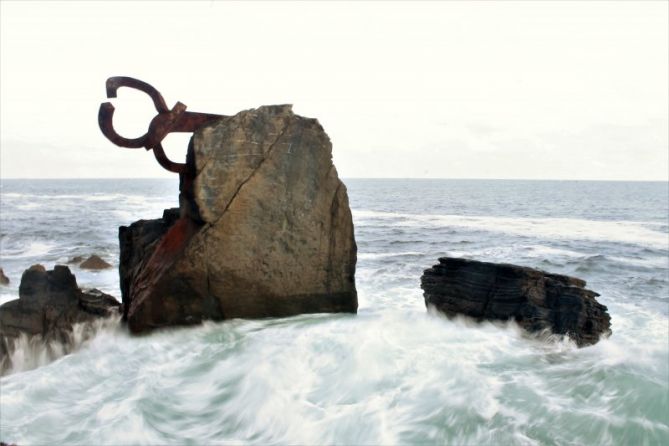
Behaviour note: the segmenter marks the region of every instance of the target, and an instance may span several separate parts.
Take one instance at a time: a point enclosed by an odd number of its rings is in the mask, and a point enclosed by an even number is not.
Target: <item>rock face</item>
[[[108,316],[118,311],[120,303],[111,296],[94,289],[83,291],[78,288],[75,277],[66,266],[56,265],[53,270],[47,271],[40,265],[34,265],[23,273],[19,289],[19,299],[8,302],[0,306],[0,370],[7,366],[7,356],[11,351],[11,340],[23,334],[30,336],[40,335],[44,341],[56,340],[64,344],[68,343],[73,324],[83,322],[90,322],[98,318]]]
[[[168,230],[179,218],[179,208],[173,208],[164,210],[162,219],[140,220],[128,226],[121,226],[119,230],[120,252],[119,273],[124,315],[126,320],[130,304],[130,287],[132,282],[138,275],[141,267],[149,258],[159,241]]]
[[[598,294],[584,288],[586,282],[578,278],[548,273],[535,269],[513,265],[482,262],[465,259],[447,257],[438,259],[440,263],[425,271],[421,279],[426,305],[434,307],[449,316],[464,315],[480,320],[514,320],[530,333],[548,330],[553,333],[567,335],[580,346],[595,344],[602,336],[610,336],[610,317],[605,306],[598,303],[595,298]]]
[[[121,280],[127,320],[131,331],[139,332],[163,326],[193,324],[206,319],[251,318],[319,312],[356,312],[357,296],[354,278],[357,251],[346,190],[332,162],[331,143],[318,121],[294,115],[290,106],[266,106],[227,117],[199,130],[194,136],[187,161],[195,173],[191,179],[182,178],[180,217],[138,222],[120,230],[121,250]]]

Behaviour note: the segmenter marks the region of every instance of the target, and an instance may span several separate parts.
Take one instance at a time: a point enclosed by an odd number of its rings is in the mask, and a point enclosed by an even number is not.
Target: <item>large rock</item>
[[[140,332],[163,326],[194,324],[206,319],[251,318],[321,312],[354,312],[358,309],[355,282],[356,247],[346,188],[339,178],[332,162],[331,143],[318,121],[294,115],[289,105],[261,107],[224,118],[195,133],[187,161],[194,173],[193,178],[182,178],[181,216],[156,238],[166,225],[146,222],[121,229],[121,277],[124,301],[128,303],[127,320],[131,331]]]
[[[8,302],[0,306],[0,371],[9,366],[8,357],[12,350],[13,340],[24,334],[30,337],[39,336],[44,342],[57,341],[67,348],[71,340],[73,324],[91,322],[102,317],[107,317],[118,311],[120,303],[111,296],[94,289],[83,291],[77,285],[76,279],[67,266],[56,265],[53,270],[47,271],[42,265],[34,265],[23,273],[19,289],[19,299]]]
[[[530,268],[507,264],[496,264],[465,259],[444,257],[439,259],[440,263],[425,271],[421,279],[426,305],[436,308],[449,316],[464,315],[480,320],[514,320],[528,332],[540,332],[545,330],[557,334],[568,335],[580,346],[594,344],[603,336],[610,336],[610,317],[605,306],[598,303],[595,298],[599,294],[584,288],[586,282],[577,278],[545,272]]]

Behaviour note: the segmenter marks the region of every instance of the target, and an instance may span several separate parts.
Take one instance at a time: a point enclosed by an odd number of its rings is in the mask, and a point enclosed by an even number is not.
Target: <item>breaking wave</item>
[[[604,241],[636,244],[658,248],[667,248],[669,244],[669,233],[650,229],[648,223],[631,221],[605,221],[559,218],[529,218],[489,217],[454,215],[406,214],[372,211],[354,211],[353,215],[357,223],[366,225],[379,224],[395,227],[413,227],[428,228],[433,227],[460,228],[510,234],[531,237],[538,237],[551,239]]]
[[[105,331],[114,331],[119,330],[120,316],[112,316],[107,318],[84,323],[75,324],[67,342],[43,340],[41,336],[28,336],[23,334],[16,338],[8,338],[0,339],[0,342],[4,343],[10,353],[6,359],[5,363],[0,364],[0,370],[4,375],[31,370],[48,364],[68,354],[75,352],[84,347],[96,336]]]

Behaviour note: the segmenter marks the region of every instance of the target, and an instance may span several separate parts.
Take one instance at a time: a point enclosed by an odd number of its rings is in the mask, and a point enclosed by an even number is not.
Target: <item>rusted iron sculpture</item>
[[[153,151],[155,158],[162,167],[169,171],[181,174],[187,174],[187,164],[173,162],[165,154],[161,142],[170,132],[194,132],[204,125],[223,117],[222,115],[192,112],[187,112],[185,103],[177,102],[171,110],[167,106],[162,96],[154,87],[147,83],[131,77],[118,76],[108,78],[106,82],[106,92],[108,98],[116,98],[118,89],[122,87],[128,87],[144,92],[151,98],[158,113],[151,121],[146,135],[136,138],[126,138],[119,135],[114,129],[113,124],[114,106],[109,102],[102,103],[99,110],[98,120],[101,131],[109,140],[120,147],[131,148],[143,148]]]

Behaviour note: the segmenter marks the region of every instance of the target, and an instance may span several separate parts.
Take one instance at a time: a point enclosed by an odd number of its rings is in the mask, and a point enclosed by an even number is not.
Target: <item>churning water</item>
[[[24,341],[14,356],[14,372],[0,379],[0,441],[22,444],[216,444],[220,443],[341,444],[669,444],[669,259],[668,184],[658,183],[417,180],[347,180],[359,251],[356,278],[360,304],[358,315],[307,315],[281,319],[233,320],[131,338],[117,321],[105,321],[92,339],[81,338],[77,351],[49,362],[44,351]],[[73,256],[97,253],[116,266],[118,262],[117,226],[142,218],[158,218],[163,208],[177,205],[177,182],[157,180],[4,181],[2,185],[1,263],[13,284],[1,289],[1,302],[16,298],[21,272],[35,262],[50,267]],[[486,261],[515,263],[584,278],[611,312],[613,337],[581,350],[568,341],[541,341],[524,336],[514,325],[472,324],[463,320],[452,321],[426,312],[419,286],[420,274],[444,255],[463,256]],[[73,268],[79,283],[119,296],[117,271],[88,272]]]

